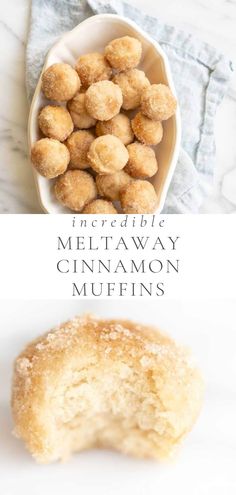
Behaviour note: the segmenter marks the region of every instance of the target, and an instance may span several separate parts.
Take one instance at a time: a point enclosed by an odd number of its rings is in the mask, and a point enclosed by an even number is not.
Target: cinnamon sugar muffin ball
[[[83,130],[79,130],[72,133],[65,143],[70,153],[70,169],[85,169],[89,167],[89,164],[87,156],[90,146],[95,139],[93,135],[90,131]]]
[[[54,188],[55,195],[57,199],[61,204],[70,209],[78,212],[82,211],[85,206],[89,203],[96,198],[97,194],[96,184],[92,176],[88,173],[84,171],[80,170],[68,170],[65,174],[61,175],[56,181]]]
[[[39,127],[43,134],[48,137],[56,139],[60,141],[64,141],[73,131],[74,126],[70,115],[68,111],[64,107],[58,106],[46,105],[40,112],[38,117],[38,121]]]
[[[113,78],[113,82],[119,86],[122,92],[123,97],[123,101],[122,108],[126,110],[136,109],[140,104],[142,94],[145,89],[150,86],[150,83],[143,71],[136,69],[132,69],[118,74]]]
[[[139,63],[141,58],[142,52],[142,46],[139,40],[135,38],[129,36],[126,36],[112,40],[105,48],[105,54],[106,58],[110,64],[113,68],[119,71],[124,71],[136,67]]]
[[[134,135],[131,126],[131,122],[129,118],[124,114],[120,113],[111,119],[107,121],[101,121],[97,122],[96,128],[96,132],[97,136],[100,136],[108,134],[114,135],[120,139],[125,146],[129,144],[134,140]]]
[[[59,175],[64,173],[69,163],[70,159],[70,155],[68,150],[66,146],[57,140],[49,138],[43,138],[36,142],[33,146],[31,152],[31,159],[34,166],[39,173],[43,176],[49,179],[55,178]]]
[[[123,169],[127,162],[129,157],[128,152],[126,148],[122,142],[115,136],[108,134],[97,138],[92,142],[88,154],[88,158],[90,165],[97,173],[102,174],[111,174],[119,170]]]
[[[141,110],[144,115],[151,119],[159,121],[168,119],[174,114],[176,109],[177,103],[176,99],[169,88],[169,87],[163,84],[153,84],[143,92],[141,100]]]
[[[104,80],[109,80],[112,74],[112,69],[103,54],[94,52],[96,53],[90,53],[80,56],[77,61],[75,68],[80,78],[81,82],[83,86],[88,87],[92,84],[99,81]]]
[[[96,175],[96,183],[99,195],[113,201],[119,200],[121,190],[134,180],[123,170],[112,174],[106,175]]]
[[[143,115],[141,112],[138,112],[132,120],[131,125],[136,138],[144,144],[149,145],[157,145],[162,140],[163,134],[163,128],[161,122],[152,120]]]
[[[98,199],[93,201],[86,206],[85,207],[82,212],[84,214],[116,214],[118,213],[116,209],[111,202],[102,199]]]
[[[141,180],[136,180],[130,184],[124,189],[121,191],[120,196],[121,205],[124,213],[129,214],[146,214],[154,212],[157,204],[157,196],[155,190],[153,186],[150,182]]]
[[[44,94],[49,100],[58,101],[67,101],[73,98],[73,97],[80,88],[81,83],[79,77],[77,73],[69,64],[61,63],[57,63],[52,65],[43,73],[42,78],[42,90]]]
[[[110,81],[99,81],[99,82],[92,84],[88,89],[85,94],[85,105],[87,112],[95,119],[108,121],[109,120],[119,113],[123,101],[121,89],[117,85]]]
[[[75,126],[79,129],[87,129],[94,126],[96,124],[96,120],[88,114],[88,113],[85,106],[85,94],[83,93],[77,93],[74,98],[67,103],[67,107],[69,111],[70,115]]]
[[[127,148],[129,155],[129,160],[124,170],[133,177],[143,179],[154,176],[158,169],[158,166],[154,150],[147,146],[138,142],[133,142],[135,143],[130,144]]]

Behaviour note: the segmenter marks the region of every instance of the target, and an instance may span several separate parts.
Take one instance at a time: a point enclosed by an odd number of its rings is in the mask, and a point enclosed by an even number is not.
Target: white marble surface
[[[27,120],[29,108],[26,100],[24,74],[25,50],[30,11],[30,0],[1,0],[0,19],[0,117],[1,154],[0,177],[0,213],[41,213],[37,199],[30,165],[27,156],[27,141],[26,136]],[[214,45],[227,54],[233,61],[236,68],[236,0],[177,0],[130,0],[134,5],[153,15],[157,15],[166,21],[176,25],[198,36]],[[234,73],[228,93],[218,111],[215,130],[217,149],[217,161],[214,180],[214,185],[202,207],[202,213],[236,213],[236,196],[235,205],[224,197],[222,193],[222,182],[226,173],[236,167],[236,141],[235,137],[236,121],[236,73]]]

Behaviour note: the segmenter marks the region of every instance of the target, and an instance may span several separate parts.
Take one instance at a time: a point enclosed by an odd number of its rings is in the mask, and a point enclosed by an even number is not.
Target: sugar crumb
[[[140,360],[140,363],[143,368],[146,369],[153,367],[153,359],[147,356],[143,356]]]
[[[148,343],[146,344],[145,345],[145,350],[150,353],[154,355],[162,355],[167,353],[167,349],[163,346],[158,344],[152,343]]]
[[[112,349],[109,345],[107,348],[106,346],[105,353],[105,354],[109,354],[111,351]]]
[[[21,375],[27,374],[29,369],[32,368],[32,364],[28,358],[23,357],[23,358],[18,359],[16,362],[16,369],[18,373],[23,374]]]

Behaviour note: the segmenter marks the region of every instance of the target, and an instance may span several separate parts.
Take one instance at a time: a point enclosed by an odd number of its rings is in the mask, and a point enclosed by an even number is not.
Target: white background
[[[236,430],[235,426],[236,408],[236,345],[235,322],[235,302],[185,302],[181,299],[178,301],[147,302],[143,304],[125,301],[64,301],[29,301],[25,302],[5,301],[0,310],[1,331],[0,336],[0,394],[1,410],[0,467],[1,493],[5,495],[50,495],[54,494],[113,495],[173,495],[174,493],[184,495],[235,495],[236,491]],[[37,465],[25,450],[22,442],[11,436],[12,425],[9,406],[10,386],[13,360],[28,341],[46,331],[55,325],[84,311],[111,317],[127,317],[142,322],[154,324],[165,330],[179,342],[191,348],[203,373],[206,384],[206,395],[201,415],[194,429],[185,442],[177,460],[173,464],[131,459],[116,453],[100,451],[91,451],[74,455],[66,465],[57,463],[46,466]]]

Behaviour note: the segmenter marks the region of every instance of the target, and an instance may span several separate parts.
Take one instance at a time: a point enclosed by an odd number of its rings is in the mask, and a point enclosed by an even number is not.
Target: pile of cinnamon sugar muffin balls
[[[40,174],[49,179],[56,179],[53,186],[55,196],[60,203],[73,211],[92,214],[114,214],[119,212],[113,203],[119,201],[123,213],[134,214],[155,212],[157,197],[154,187],[147,179],[155,175],[158,169],[158,164],[152,146],[157,145],[162,140],[163,132],[162,121],[170,118],[176,110],[176,100],[168,86],[161,84],[151,84],[143,71],[136,68],[140,61],[142,53],[142,47],[139,40],[128,36],[112,40],[105,48],[104,53],[89,53],[79,57],[74,68],[67,64],[57,63],[49,67],[42,75],[42,92],[47,99],[54,103],[41,108],[38,118],[39,127],[44,137],[33,145],[31,153],[32,163]],[[137,108],[137,114],[132,115]],[[66,103],[66,107],[60,104]]]

